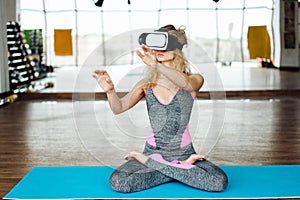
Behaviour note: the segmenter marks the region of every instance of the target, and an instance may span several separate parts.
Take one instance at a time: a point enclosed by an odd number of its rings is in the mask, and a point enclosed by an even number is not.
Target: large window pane
[[[105,12],[103,13],[104,29],[104,33],[108,36],[116,35],[120,33],[129,31],[130,29],[130,21],[129,14],[126,12]]]
[[[263,9],[251,9],[245,10],[245,17],[244,22],[245,26],[251,26],[266,25],[270,25],[271,23],[272,11],[270,10],[265,9],[261,8]]]
[[[131,2],[131,3],[130,7],[132,11],[142,11],[140,10],[149,11],[157,11],[159,10],[161,6],[160,5],[161,0],[142,1],[140,0],[130,0]],[[146,17],[145,19],[147,19]]]
[[[101,35],[96,33],[94,34],[82,35],[78,36],[78,50],[79,50],[77,55],[78,57],[78,65],[80,66],[84,64],[89,56],[98,46],[102,44]]]
[[[245,6],[246,8],[250,8],[261,7],[272,8],[273,2],[273,0],[262,0],[264,1],[260,0],[246,0],[245,2]]]
[[[223,9],[242,9],[243,7],[243,0],[220,0],[217,4],[218,8]]]
[[[102,33],[101,24],[101,13],[99,12],[78,12],[78,19],[77,17],[78,23],[78,35],[97,34],[95,33],[99,34]]]
[[[45,28],[45,24],[44,13],[42,12],[34,11],[22,11],[21,14],[20,19],[21,17],[21,23],[22,29],[43,29]]]
[[[164,26],[170,24],[172,24],[177,28],[182,25],[187,26],[187,20],[188,14],[187,12],[183,10],[183,11],[178,10],[172,11],[166,10],[168,11],[162,11],[160,14],[160,26]]]
[[[93,1],[94,0],[76,0],[77,4],[77,7],[78,11],[96,11],[100,12],[100,9],[102,8],[95,6],[95,5]]]
[[[219,10],[218,13],[218,24],[219,34],[219,38],[222,39],[236,38],[236,39],[240,38],[241,34],[242,23],[242,17],[243,11],[241,10]]]
[[[195,42],[203,48],[212,59],[214,59],[216,55],[216,39],[217,35],[216,22],[216,16],[215,11],[205,10],[200,11],[192,10],[190,11],[189,12],[189,27],[187,27],[187,32],[191,39],[195,40]],[[195,54],[197,54],[192,56],[190,57],[196,56],[200,56],[195,52],[190,52]]]
[[[57,13],[47,13],[47,21],[48,31],[52,31],[55,29],[75,29],[76,25],[75,24],[75,13],[73,12],[59,12]]]
[[[149,28],[158,28],[158,13],[156,12],[131,12],[130,15],[132,28],[134,29]],[[150,19],[148,20],[143,20],[145,19]]]
[[[125,0],[105,0],[103,3],[102,9],[105,11],[112,10],[128,10],[129,6],[127,1]]]
[[[161,2],[161,9],[180,9],[187,8],[187,5],[188,1],[176,1],[168,0],[164,0],[162,1]]]
[[[243,10],[219,10],[218,13],[218,18],[219,40],[219,44],[218,61],[224,62],[237,61],[241,60],[241,56],[240,39],[242,32],[242,22],[243,24],[242,18]]]
[[[74,0],[44,0],[45,2],[45,6],[47,11],[59,11],[70,10],[74,10],[75,8]]]
[[[198,0],[191,0],[187,1],[189,2],[189,8],[192,9],[197,9],[201,8],[204,9],[208,9],[212,10],[215,9],[216,5],[216,3],[212,0],[201,0],[201,2]]]
[[[189,25],[188,30],[191,36],[193,36],[201,38],[216,38],[217,35],[216,30],[216,15],[215,11],[211,12],[210,10],[204,10],[200,11],[192,10],[193,11],[189,11]]]
[[[78,64],[81,65],[84,63],[87,58],[93,51],[95,49],[102,43],[102,39],[101,34],[102,34],[101,23],[101,16],[99,12],[78,12],[78,56]]]
[[[48,42],[48,50],[47,48],[48,61],[53,65],[63,66],[66,65],[75,65],[76,51],[75,46],[76,41],[75,33],[76,35],[75,28],[75,16],[73,12],[59,12],[57,13],[48,13],[47,16],[47,30],[49,39]],[[54,30],[57,29],[72,29],[73,43],[73,56],[55,56],[54,47]]]
[[[20,0],[20,8],[23,9],[29,9],[38,10],[42,11],[43,9],[43,1],[41,0]]]

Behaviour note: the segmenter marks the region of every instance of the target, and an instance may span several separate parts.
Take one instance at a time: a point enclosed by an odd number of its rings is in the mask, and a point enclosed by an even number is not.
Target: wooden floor
[[[0,107],[0,197],[4,196],[33,166],[105,165],[117,165],[123,163],[123,157],[129,150],[141,150],[145,139],[148,135],[148,126],[144,102],[140,103],[131,111],[119,116],[112,115],[105,100],[87,101],[74,101],[66,99],[41,98],[31,101],[19,99],[15,103]],[[219,165],[265,165],[300,164],[300,106],[299,95],[287,94],[283,92],[289,88],[281,88],[282,95],[269,96],[263,92],[266,88],[249,97],[243,98],[242,96],[216,100],[199,97],[196,102],[190,128],[196,150],[207,155],[209,160]],[[280,85],[288,85],[292,83],[281,82]],[[289,81],[286,76],[283,80]]]

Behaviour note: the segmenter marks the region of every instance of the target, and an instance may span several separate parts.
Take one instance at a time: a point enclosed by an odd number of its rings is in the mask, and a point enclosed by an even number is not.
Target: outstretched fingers
[[[108,73],[104,70],[98,69],[97,71],[96,69],[92,75],[96,80],[101,88],[106,92],[111,91],[114,89],[114,85]]]
[[[156,59],[155,52],[145,45],[141,45],[142,51],[138,50],[137,49],[136,53],[142,60],[146,65],[150,66],[155,68],[157,63]]]
[[[99,77],[104,75],[108,75],[108,74],[105,70],[99,69],[98,69],[94,71],[93,76],[95,78],[99,78]]]

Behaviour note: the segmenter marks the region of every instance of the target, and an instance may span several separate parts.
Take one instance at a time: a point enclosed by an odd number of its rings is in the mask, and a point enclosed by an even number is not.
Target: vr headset
[[[173,35],[168,34],[168,33],[169,32],[165,31],[156,30],[156,31],[148,33],[142,33],[139,37],[138,41],[141,46],[143,44],[149,47],[150,49],[155,50],[166,50],[173,51],[178,48],[178,49],[182,50],[183,46],[183,45],[179,43],[177,37]]]

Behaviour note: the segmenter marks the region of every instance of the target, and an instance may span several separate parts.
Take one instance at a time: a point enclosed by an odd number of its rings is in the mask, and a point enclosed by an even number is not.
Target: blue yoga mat
[[[3,199],[69,199],[71,198],[80,199],[121,198],[198,198],[266,198],[300,198],[300,165],[275,165],[273,166],[223,166],[221,167],[227,174],[229,178],[229,184],[226,190],[222,192],[207,192],[195,189],[178,182],[170,182],[144,191],[126,194],[113,191],[109,184],[109,177],[114,168],[112,167],[89,166],[67,167],[34,167]]]

